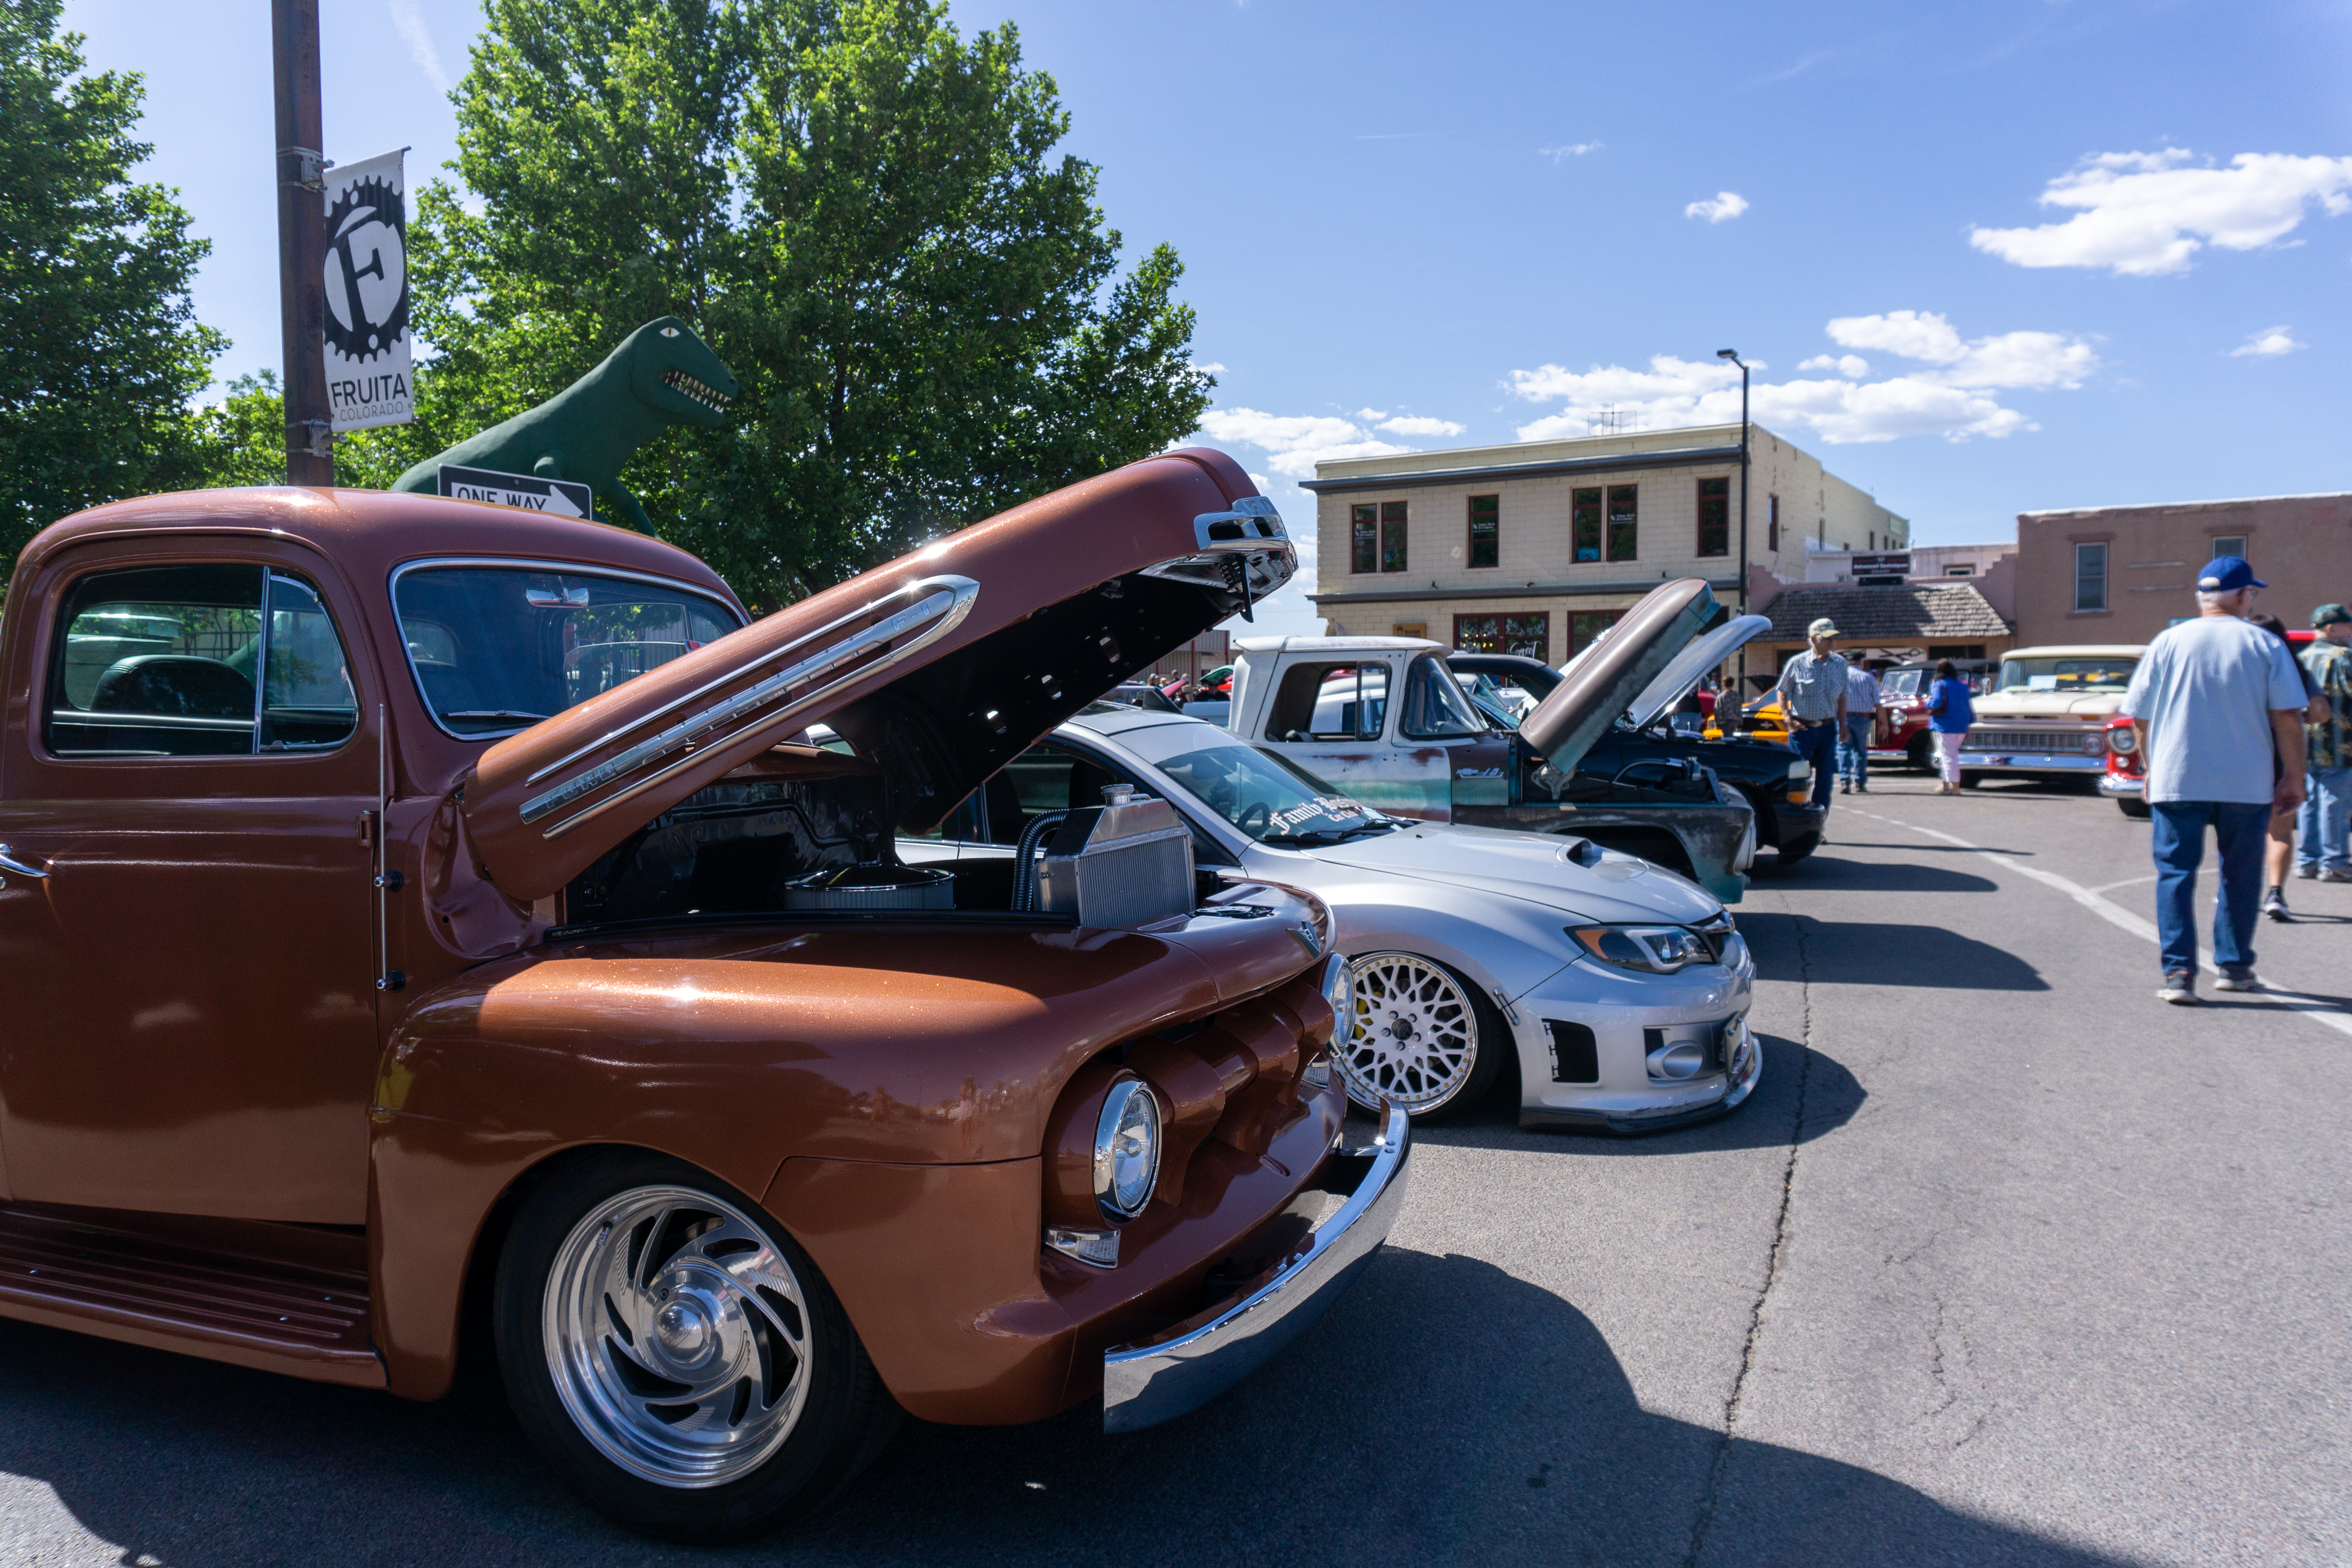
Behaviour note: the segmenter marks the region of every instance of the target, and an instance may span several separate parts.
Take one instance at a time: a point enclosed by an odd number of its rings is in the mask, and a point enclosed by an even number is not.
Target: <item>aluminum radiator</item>
[[[1133,927],[1187,914],[1196,903],[1192,836],[1167,801],[1134,795],[1131,786],[1121,784],[1104,789],[1105,805],[1070,810],[1052,837],[1038,869],[1038,907],[1045,911],[1074,915],[1081,926],[1098,928]]]

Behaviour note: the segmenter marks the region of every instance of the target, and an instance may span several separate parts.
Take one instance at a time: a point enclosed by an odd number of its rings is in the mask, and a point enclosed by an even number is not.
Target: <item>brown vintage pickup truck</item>
[[[1300,893],[1202,878],[1167,805],[1108,791],[1034,816],[1015,861],[926,870],[894,852],[1093,696],[1288,578],[1296,560],[1279,518],[1228,458],[1170,453],[1031,502],[757,622],[700,561],[647,537],[601,525],[417,495],[280,489],[159,496],[98,508],[51,526],[19,559],[0,622],[0,1314],[420,1399],[445,1393],[478,1318],[522,1423],[582,1497],[635,1528],[692,1540],[745,1535],[823,1504],[879,1450],[900,1410],[953,1424],[1027,1422],[1098,1398],[1113,1432],[1181,1415],[1263,1363],[1351,1279],[1383,1238],[1404,1191],[1405,1118],[1350,1147],[1327,1050],[1336,1013],[1353,1010],[1325,909]],[[796,740],[822,720],[853,754]]]

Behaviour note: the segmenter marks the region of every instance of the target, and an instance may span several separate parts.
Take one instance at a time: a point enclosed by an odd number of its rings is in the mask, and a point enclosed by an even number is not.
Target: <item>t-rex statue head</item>
[[[738,380],[683,321],[668,315],[639,327],[610,356],[627,364],[631,392],[637,401],[674,420],[708,426],[721,425],[727,405],[740,391]]]

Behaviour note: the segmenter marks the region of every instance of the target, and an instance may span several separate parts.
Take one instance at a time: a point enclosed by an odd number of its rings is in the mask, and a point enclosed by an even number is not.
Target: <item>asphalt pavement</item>
[[[0,1322],[0,1563],[67,1565],[789,1563],[2342,1563],[2352,1560],[2346,1390],[2352,1386],[2346,1110],[2352,1092],[2352,886],[2290,885],[2299,922],[2258,931],[2261,971],[2293,996],[2215,997],[2193,1010],[2158,1004],[2147,828],[2091,795],[2002,783],[1952,799],[1900,773],[1839,804],[1816,857],[1759,881],[1737,913],[1763,968],[1754,1022],[1766,1039],[1767,1074],[1752,1103],[1718,1124],[1629,1142],[1520,1131],[1502,1107],[1422,1134],[1413,1191],[1390,1247],[1328,1318],[1254,1380],[1183,1421],[1112,1440],[1089,1411],[1010,1431],[908,1426],[867,1478],[815,1528],[725,1553],[652,1546],[617,1532],[572,1501],[537,1464],[488,1380],[430,1407]]]

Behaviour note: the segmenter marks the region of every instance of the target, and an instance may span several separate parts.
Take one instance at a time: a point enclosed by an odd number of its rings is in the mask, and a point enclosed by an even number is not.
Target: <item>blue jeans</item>
[[[2347,837],[2352,837],[2352,764],[2329,768],[2313,768],[2306,773],[2306,799],[2298,815],[2297,866],[2299,869],[2352,871],[2352,851],[2347,851]]]
[[[1844,733],[1839,736],[1837,746],[1837,770],[1840,777],[1859,784],[1866,783],[1868,768],[1868,749],[1874,727],[1874,718],[1870,714],[1850,714],[1844,721]]]
[[[1806,727],[1791,724],[1790,741],[1799,755],[1806,759],[1811,767],[1811,805],[1825,805],[1829,801],[1837,739],[1837,726],[1832,721]]]
[[[2156,902],[2163,972],[2196,971],[2195,896],[2207,825],[2212,827],[2219,846],[2221,887],[2212,935],[2214,963],[2221,968],[2250,967],[2255,963],[2252,939],[2257,915],[2271,807],[2266,804],[2152,802],[2153,855],[2158,873]]]

